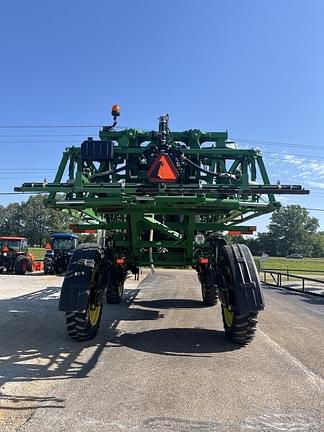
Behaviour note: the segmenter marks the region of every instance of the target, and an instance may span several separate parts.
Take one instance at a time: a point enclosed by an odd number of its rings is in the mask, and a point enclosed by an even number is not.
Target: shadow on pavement
[[[226,339],[223,331],[219,331],[200,328],[166,328],[134,333],[126,333],[111,339],[111,342],[122,346],[126,346],[133,349],[150,353],[172,356],[197,357],[209,357],[202,354],[232,351],[242,348],[240,346],[232,343]]]
[[[280,287],[274,287],[266,285],[263,285],[263,289],[274,291],[279,294],[288,297],[294,297],[299,298],[303,301],[309,304],[316,305],[323,305],[324,307],[324,297],[316,296],[306,292],[304,293],[301,291],[295,291]]]
[[[76,342],[68,338],[66,334],[64,313],[58,311],[59,287],[48,287],[32,293],[13,298],[0,301],[0,324],[2,330],[0,334],[0,386],[7,382],[49,379],[84,378],[95,365],[97,360],[107,341],[116,334],[115,329],[120,321],[154,320],[163,317],[157,310],[142,310],[129,307],[138,293],[139,289],[125,290],[125,302],[119,305],[105,305],[100,329],[96,338],[90,341],[82,342]],[[76,361],[77,357],[87,348],[91,348],[91,353],[86,362]]]
[[[10,391],[1,386],[10,383],[20,383],[39,381],[53,381],[86,378],[96,365],[103,350],[112,349],[111,343],[126,346],[137,350],[164,355],[187,356],[202,356],[209,353],[229,351],[240,348],[226,340],[223,332],[196,328],[170,328],[120,335],[117,326],[122,321],[149,321],[163,319],[164,315],[157,309],[178,308],[196,308],[202,306],[201,302],[182,299],[172,299],[135,302],[139,289],[125,289],[125,302],[118,305],[105,305],[100,329],[96,338],[86,342],[76,342],[68,338],[66,332],[64,314],[58,311],[58,303],[60,287],[48,287],[32,293],[9,299],[0,300],[0,389],[0,404],[7,409],[11,397],[13,404],[24,401],[27,405],[36,404],[55,408],[64,407],[62,401],[28,394],[9,395]]]
[[[135,301],[134,304],[136,306],[140,306],[148,308],[159,309],[185,309],[190,308],[188,309],[199,308],[203,308],[207,307],[203,305],[202,301],[187,299],[161,299],[159,300],[147,300]]]
[[[64,313],[58,311],[58,303],[60,287],[48,287],[34,292],[9,299],[0,300],[0,405],[3,409],[28,409],[27,405],[21,408],[19,404],[23,402],[36,408],[38,401],[41,406],[56,408],[63,407],[62,401],[51,398],[31,396],[30,394],[22,395],[18,388],[18,396],[13,388],[8,392],[4,386],[10,383],[22,383],[40,381],[54,381],[75,378],[86,378],[95,366],[103,350],[108,348],[107,341],[116,335],[116,328],[120,321],[141,320],[153,320],[161,317],[158,311],[151,310],[143,311],[128,308],[138,293],[139,289],[125,290],[125,302],[120,305],[105,305],[102,320],[102,324],[97,337],[93,340],[85,342],[77,342],[70,340],[66,334]],[[13,391],[15,395],[7,395]]]

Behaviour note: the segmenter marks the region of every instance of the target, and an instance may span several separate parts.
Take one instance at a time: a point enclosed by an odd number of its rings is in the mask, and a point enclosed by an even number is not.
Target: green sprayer
[[[227,132],[206,132],[196,129],[174,132],[169,129],[169,116],[163,114],[159,119],[158,130],[146,131],[135,129],[115,130],[120,111],[119,105],[112,107],[113,125],[100,128],[99,139],[89,138],[82,142],[80,147],[72,147],[65,150],[54,180],[48,183],[25,183],[14,190],[22,192],[48,193],[48,206],[78,215],[80,223],[73,225],[74,231],[97,230],[104,233],[101,244],[89,243],[79,245],[74,251],[64,279],[58,308],[66,314],[67,332],[72,339],[83,340],[93,338],[98,332],[104,299],[109,303],[118,303],[122,301],[126,273],[131,272],[137,277],[141,266],[176,268],[192,267],[196,270],[202,293],[202,301],[208,307],[220,301],[225,332],[232,342],[244,345],[253,338],[256,328],[258,312],[265,307],[257,270],[248,247],[243,244],[228,245],[223,234],[231,230],[246,235],[255,229],[245,223],[257,216],[272,212],[281,205],[275,199],[275,194],[306,194],[310,192],[297,185],[272,185],[269,180],[260,151],[253,149],[239,149],[228,137]]]

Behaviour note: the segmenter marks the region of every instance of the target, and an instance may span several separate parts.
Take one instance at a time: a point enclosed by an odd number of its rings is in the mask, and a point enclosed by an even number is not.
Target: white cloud
[[[320,161],[313,159],[308,160],[304,158],[289,154],[283,154],[282,157],[282,161],[299,168],[300,172],[294,174],[304,179],[308,179],[314,181],[324,179],[324,161]]]
[[[282,158],[285,162],[286,161],[291,164],[298,166],[305,164],[305,159],[297,157],[293,155],[289,154],[286,154],[282,156]]]
[[[280,196],[276,197],[277,201],[279,201],[283,204],[285,204],[290,202],[293,200],[289,197],[283,196]]]
[[[308,181],[307,184],[308,185],[311,187],[319,189],[324,189],[324,183],[318,182]]]
[[[310,173],[309,173],[312,178],[314,178],[314,175],[319,177],[320,178],[324,178],[324,162],[320,162],[313,160],[309,161],[307,161],[303,170],[303,172],[310,171]]]
[[[312,171],[305,171],[301,173],[300,176],[301,178],[306,179],[311,177],[312,173]]]

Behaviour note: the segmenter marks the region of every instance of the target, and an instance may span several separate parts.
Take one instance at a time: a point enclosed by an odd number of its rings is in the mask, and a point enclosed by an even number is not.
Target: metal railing
[[[273,286],[284,288],[288,290],[299,292],[308,293],[314,295],[323,297],[324,295],[323,293],[314,292],[309,290],[315,287],[308,286],[309,291],[306,291],[306,282],[312,282],[318,284],[323,285],[323,291],[324,289],[324,279],[319,279],[307,277],[290,273],[289,270],[285,271],[278,271],[267,269],[260,269],[259,272],[260,274],[263,273],[263,283],[268,285]],[[282,285],[282,279],[285,278],[288,283],[292,279],[301,280],[301,289],[292,287],[288,285]],[[267,273],[273,281],[272,283],[267,281]]]
[[[296,271],[296,269],[294,270],[289,269],[277,268],[266,268],[260,267],[259,270],[259,272],[266,271],[278,271],[285,274],[289,275],[290,274],[292,275],[294,271]],[[324,269],[322,270],[317,270],[303,269],[299,269],[298,272],[301,273],[322,273],[324,276]]]

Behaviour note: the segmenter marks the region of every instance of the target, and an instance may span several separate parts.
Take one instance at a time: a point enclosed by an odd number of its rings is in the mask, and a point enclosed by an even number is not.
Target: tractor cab
[[[78,243],[78,239],[79,238],[70,236],[68,237],[53,237],[52,242],[52,249],[55,250],[71,250],[75,249]]]
[[[24,253],[28,252],[27,239],[23,237],[0,237],[0,253],[2,254],[8,252],[20,253]]]
[[[5,270],[8,272],[14,272],[18,274],[23,274],[27,271],[32,271],[32,256],[28,252],[28,247],[27,240],[25,237],[3,236],[0,239],[0,274]]]
[[[51,236],[51,240],[50,247],[47,251],[45,255],[44,264],[44,270],[45,274],[57,274],[64,273],[67,269],[71,257],[74,251],[78,245],[79,239],[77,235],[70,233],[56,233]]]

